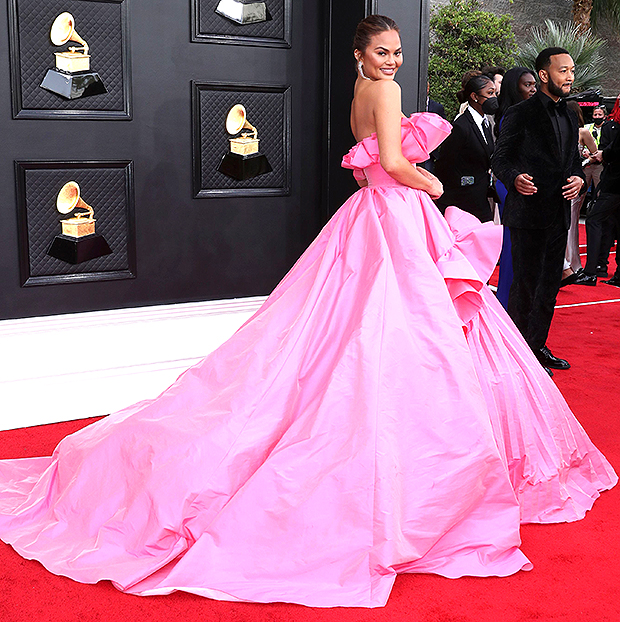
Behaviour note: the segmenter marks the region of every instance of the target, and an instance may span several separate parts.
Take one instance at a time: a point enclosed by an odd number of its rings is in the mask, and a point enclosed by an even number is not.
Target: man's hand
[[[568,184],[562,187],[563,193],[563,197],[568,200],[572,200],[578,196],[584,182],[582,178],[578,176],[572,176],[567,179]]]
[[[517,191],[521,194],[527,196],[533,195],[537,192],[537,188],[533,182],[533,177],[525,173],[519,175],[515,178],[514,185]]]

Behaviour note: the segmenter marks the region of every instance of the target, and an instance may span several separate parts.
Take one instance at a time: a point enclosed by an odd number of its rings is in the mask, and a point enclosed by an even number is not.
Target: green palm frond
[[[517,55],[518,62],[524,66],[534,69],[535,65],[535,60],[541,50],[548,47],[562,47],[569,52],[575,63],[575,81],[572,89],[577,92],[599,88],[607,71],[605,62],[600,53],[606,44],[604,40],[596,36],[590,31],[581,34],[578,26],[571,22],[554,22],[546,19],[544,26],[532,28],[530,41],[522,45],[519,49]]]
[[[604,20],[609,20],[616,31],[620,29],[620,0],[594,0],[592,12],[590,17],[592,26],[596,29]]]

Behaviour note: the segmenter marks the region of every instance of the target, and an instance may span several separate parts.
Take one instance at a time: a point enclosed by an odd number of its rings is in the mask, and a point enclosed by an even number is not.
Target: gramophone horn
[[[226,129],[229,134],[233,135],[238,133],[243,129],[250,129],[254,134],[254,138],[257,139],[257,129],[248,122],[246,118],[246,110],[242,104],[235,104],[227,114],[226,123]]]
[[[75,41],[82,44],[84,48],[84,52],[88,54],[88,44],[75,31],[75,21],[73,15],[68,12],[64,12],[57,16],[52,25],[50,33],[50,37],[53,44],[57,46],[63,45],[68,41]]]
[[[89,218],[94,218],[94,212],[93,208],[84,202],[80,197],[80,189],[78,184],[73,181],[69,181],[62,187],[57,196],[57,210],[63,214],[67,214],[76,208],[80,208],[88,210]]]

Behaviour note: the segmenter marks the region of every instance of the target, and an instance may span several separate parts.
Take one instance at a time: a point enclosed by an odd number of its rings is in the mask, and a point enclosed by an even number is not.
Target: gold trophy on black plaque
[[[56,236],[48,249],[47,254],[68,263],[76,264],[110,254],[112,251],[103,236],[95,234],[95,221],[93,208],[82,200],[80,196],[80,186],[74,181],[69,181],[62,187],[57,196],[56,205],[58,211],[63,214],[69,214],[77,208],[87,211],[75,212],[73,217],[61,220],[62,235]]]
[[[218,171],[238,180],[245,180],[273,171],[265,155],[259,153],[259,142],[257,129],[247,121],[246,108],[241,104],[237,104],[228,112],[226,120],[226,130],[231,135],[241,134],[229,140],[230,148],[228,153],[222,159]]]
[[[73,15],[68,12],[62,12],[53,22],[50,33],[51,42],[58,47],[70,41],[80,43],[82,46],[71,46],[64,52],[55,52],[55,68],[48,70],[40,86],[67,99],[75,99],[108,92],[97,72],[90,71],[90,62],[89,47],[85,40],[81,38],[75,30],[75,21]]]
[[[268,21],[271,17],[267,9],[265,2],[252,0],[220,0],[215,12],[238,24],[243,25]]]

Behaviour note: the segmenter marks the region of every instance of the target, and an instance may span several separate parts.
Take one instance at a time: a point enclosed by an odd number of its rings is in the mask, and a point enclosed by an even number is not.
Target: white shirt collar
[[[470,106],[469,105],[467,109],[476,123],[486,143],[486,138],[483,129],[483,121],[485,118],[485,116],[481,114]]]

